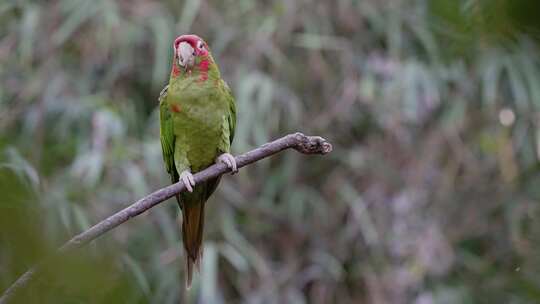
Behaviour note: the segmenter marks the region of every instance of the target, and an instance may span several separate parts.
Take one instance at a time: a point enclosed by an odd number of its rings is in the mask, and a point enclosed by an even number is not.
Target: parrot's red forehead
[[[193,34],[188,34],[190,35],[182,35],[176,38],[174,44],[175,48],[182,42],[187,42],[193,47],[195,47],[196,46],[198,41],[202,41],[204,44],[204,40],[198,36]]]

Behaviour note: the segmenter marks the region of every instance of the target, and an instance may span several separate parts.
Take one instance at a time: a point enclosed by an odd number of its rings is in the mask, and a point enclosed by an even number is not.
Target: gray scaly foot
[[[217,159],[218,164],[220,162],[226,164],[229,169],[231,169],[233,175],[234,174],[238,172],[238,170],[237,165],[234,156],[229,153],[222,153]]]
[[[186,188],[189,192],[193,192],[193,186],[195,186],[195,183],[194,178],[192,174],[189,170],[185,170],[180,174],[179,178],[184,184]]]

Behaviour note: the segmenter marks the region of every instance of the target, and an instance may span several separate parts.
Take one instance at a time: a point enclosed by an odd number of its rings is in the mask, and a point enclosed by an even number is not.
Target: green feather
[[[209,62],[207,74],[207,78],[203,80],[201,76],[202,72],[196,66],[190,73],[183,71],[178,75],[172,72],[169,84],[160,95],[160,135],[165,165],[173,183],[178,182],[181,171],[190,170],[193,174],[205,169],[215,163],[216,158],[223,153],[229,153],[234,136],[236,124],[236,113],[235,102],[229,87],[221,78],[219,70],[212,57],[208,55]],[[191,282],[193,264],[198,264],[200,260],[204,217],[204,205],[219,184],[220,178],[196,184],[192,193],[182,192],[177,199],[183,214],[183,240],[187,255],[187,279],[188,287]],[[175,59],[174,65],[176,69],[180,69]]]

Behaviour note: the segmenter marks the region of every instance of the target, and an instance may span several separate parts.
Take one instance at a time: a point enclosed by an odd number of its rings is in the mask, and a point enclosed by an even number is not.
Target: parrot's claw
[[[189,192],[193,192],[193,186],[195,186],[195,182],[194,178],[192,174],[189,170],[185,170],[180,174],[179,178],[184,184],[186,188]]]
[[[222,153],[217,159],[218,164],[220,162],[226,164],[229,169],[231,169],[232,174],[234,174],[238,172],[238,170],[235,158],[234,157],[234,156],[229,153]]]

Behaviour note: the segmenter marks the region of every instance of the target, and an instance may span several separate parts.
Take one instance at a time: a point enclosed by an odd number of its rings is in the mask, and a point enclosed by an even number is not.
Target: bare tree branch
[[[184,184],[180,182],[158,190],[146,196],[129,206],[96,224],[87,230],[77,235],[60,247],[57,254],[61,254],[81,247],[132,218],[144,212],[162,202],[185,190]],[[239,156],[235,157],[238,168],[243,167],[284,150],[292,148],[304,154],[325,154],[331,152],[332,148],[331,144],[321,137],[315,136],[307,136],[301,133],[293,133],[285,136]],[[40,267],[48,261],[44,260],[27,271],[12,284],[4,293],[0,299],[0,304],[5,304],[9,303],[17,292],[26,286]],[[225,164],[216,164],[194,175],[194,179],[197,184],[219,176],[230,171]]]

